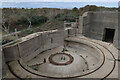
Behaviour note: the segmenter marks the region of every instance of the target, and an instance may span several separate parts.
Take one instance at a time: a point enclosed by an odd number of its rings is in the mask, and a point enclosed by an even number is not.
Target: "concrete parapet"
[[[64,39],[69,36],[76,36],[74,35],[78,33],[78,29],[76,28],[77,29],[73,28],[68,28],[70,29],[61,30],[57,30],[49,31],[34,33],[25,37],[24,36],[21,40],[23,41],[19,42],[20,46],[20,50],[21,56],[25,62],[26,61],[27,61],[33,58],[43,51],[54,48],[60,46],[64,44]],[[19,55],[18,47],[16,46],[18,46],[17,43],[16,44],[3,48],[3,52],[5,56],[5,60],[6,62],[11,61],[18,60],[20,58]]]

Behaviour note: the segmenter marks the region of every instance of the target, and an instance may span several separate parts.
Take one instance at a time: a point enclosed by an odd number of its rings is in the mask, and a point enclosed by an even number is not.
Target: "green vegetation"
[[[40,65],[35,64],[37,65],[28,66],[34,70],[38,71],[38,66]]]
[[[102,7],[98,7],[95,5],[86,5],[86,6],[79,9],[79,15],[82,15],[84,12],[89,11],[114,11],[118,10],[118,8],[112,7],[113,8],[106,7],[100,6]]]
[[[120,62],[120,59],[117,60]]]
[[[2,45],[6,43],[10,42],[16,39],[15,36],[11,36],[3,38],[2,43]]]
[[[22,37],[35,32],[38,32],[46,30],[57,29],[62,29],[63,27],[64,21],[71,22],[75,22],[77,17],[78,19],[80,15],[81,16],[84,12],[89,11],[101,11],[105,10],[109,11],[118,10],[118,8],[110,8],[102,7],[98,7],[94,5],[87,5],[87,6],[80,8],[79,9],[75,7],[72,9],[65,9],[49,8],[38,8],[32,9],[34,8],[29,9],[19,8],[4,8],[2,11],[3,16],[2,17],[2,21],[3,19],[2,25],[3,35],[6,34],[8,34],[14,32],[14,30],[16,27],[18,31],[22,31],[22,33],[18,35],[20,36],[18,37]],[[2,43],[4,44],[11,41],[15,40],[15,37],[13,36],[10,37],[5,39],[4,38]]]

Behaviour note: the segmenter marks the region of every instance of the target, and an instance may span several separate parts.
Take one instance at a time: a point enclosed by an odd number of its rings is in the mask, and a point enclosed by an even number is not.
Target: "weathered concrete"
[[[104,33],[104,29],[106,28],[115,29],[114,42],[113,40],[114,45],[118,48],[120,45],[120,40],[117,39],[120,38],[120,36],[117,35],[120,33],[120,30],[118,28],[118,12],[107,11],[103,11],[101,12],[88,12],[83,15],[83,25],[82,34],[87,37],[99,40],[103,40],[105,34]],[[81,17],[80,20],[81,22]]]
[[[79,24],[78,22],[79,26],[78,24],[78,30],[79,32],[77,33],[82,34],[83,32],[82,33],[83,29],[83,16],[80,16],[79,19]]]
[[[19,42],[20,46],[20,52],[18,50],[18,45],[16,44],[3,48],[3,52],[5,56],[5,60],[8,62],[9,61],[18,60],[20,58],[19,56],[19,52],[20,54],[21,52],[21,56],[25,61],[29,60],[36,56],[43,51],[57,47],[64,44],[64,39],[69,36],[73,36],[78,33],[78,30],[77,30],[73,28],[69,28],[64,30],[59,30],[59,31],[57,30],[53,31],[55,30],[51,31],[43,32],[40,33],[40,32],[29,35],[25,37],[21,38],[21,42]]]
[[[118,44],[120,44],[120,12],[119,10],[118,17]],[[120,50],[120,45],[119,48]]]
[[[40,78],[43,76],[50,77],[65,78],[71,77],[90,78],[107,78],[105,77],[112,78],[118,78],[118,65],[116,59],[118,59],[118,50],[113,46],[115,45],[118,49],[120,46],[120,37],[119,32],[120,34],[120,28],[118,24],[118,12],[87,12],[84,14],[79,19],[79,26],[77,26],[77,23],[73,23],[71,28],[65,28],[61,30],[53,30],[41,32],[34,33],[25,37],[21,38],[19,43],[20,47],[20,52],[19,52],[17,44],[12,45],[4,46],[3,51],[5,58],[4,62],[9,62],[10,60],[10,66],[12,71],[20,77],[23,78],[29,78],[27,77],[34,78]],[[58,52],[62,52],[64,46],[68,51],[65,52],[72,55],[74,59],[75,60],[68,65],[64,66],[57,66],[49,63],[48,59],[51,54],[54,54]],[[105,34],[104,33],[104,29],[106,28],[115,29],[115,33],[114,38],[113,45],[109,43],[98,41],[99,40],[103,40]],[[48,61],[44,64],[39,66],[39,71],[34,70],[27,66],[29,66],[38,64],[42,64],[44,60],[45,57],[46,61]],[[58,59],[60,57],[58,56],[53,60],[60,62]],[[67,43],[64,43],[64,39],[66,39]],[[21,64],[21,65],[16,61],[19,60]],[[34,74],[42,75],[42,76],[38,76]],[[25,69],[29,70],[31,72],[26,71]],[[20,58],[19,53],[21,53],[21,57]],[[10,72],[8,70],[8,76]],[[80,35],[85,35],[83,36],[78,36]],[[92,40],[94,39],[98,39],[98,40]],[[62,61],[63,63],[67,61]],[[32,72],[36,74],[29,73]],[[14,76],[10,74],[13,78]],[[90,38],[94,38],[92,39],[88,39]],[[88,37],[90,37],[89,38],[85,38]],[[24,68],[21,67],[23,66]],[[87,74],[90,73],[89,75]]]
[[[65,52],[71,54],[71,56],[73,56],[75,60],[70,64],[65,66],[54,65],[50,63],[48,59],[51,54],[54,54],[58,52],[61,52],[63,47],[62,46],[55,48],[51,50],[46,51],[40,54],[35,58],[31,59],[30,61],[26,63],[21,60],[20,59],[20,64],[18,63],[17,61],[9,63],[12,69],[12,70],[15,74],[22,78],[27,78],[28,76],[31,78],[51,77],[56,78],[68,78],[72,77],[85,78],[106,78],[107,75],[107,78],[118,78],[118,66],[117,61],[115,65],[115,58],[116,60],[118,56],[117,49],[111,44],[96,40],[85,38],[87,37],[82,37],[78,36],[80,37],[71,37],[66,39],[68,43],[67,48],[68,51]],[[37,71],[28,66],[37,65],[35,64],[40,64]],[[46,61],[46,63],[43,63],[45,57]],[[87,70],[87,66],[89,66],[89,70]],[[21,65],[25,68],[23,68],[20,66],[21,63]],[[25,69],[29,70],[29,72],[25,70]],[[88,64],[85,63],[87,60]],[[92,73],[88,74],[86,74],[90,72]],[[96,63],[95,64],[95,65],[92,64]],[[97,68],[99,69],[97,70],[96,70]],[[37,75],[34,75],[36,74],[39,74]],[[111,55],[113,54],[114,56]],[[79,56],[81,55],[82,57]],[[82,70],[84,69],[85,71]],[[31,73],[36,73],[34,74]],[[99,68],[97,67],[101,67]],[[113,68],[113,72],[112,70]],[[105,53],[102,53],[103,52]],[[89,57],[86,57],[87,56]],[[103,59],[104,58],[106,59]]]

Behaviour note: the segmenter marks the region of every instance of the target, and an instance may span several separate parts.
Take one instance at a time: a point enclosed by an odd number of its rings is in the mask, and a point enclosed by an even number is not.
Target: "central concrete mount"
[[[64,66],[72,63],[74,59],[70,54],[62,53],[55,53],[57,54],[52,54],[49,58],[50,63],[56,65],[60,66],[58,65],[64,65]]]

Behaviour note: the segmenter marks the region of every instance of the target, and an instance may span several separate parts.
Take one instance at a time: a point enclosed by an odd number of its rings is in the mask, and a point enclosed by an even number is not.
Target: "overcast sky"
[[[2,0],[2,2],[119,2],[119,0]]]
[[[1,0],[3,1],[0,0],[2,3],[2,5],[0,2],[0,7],[5,8],[13,7],[20,8],[40,8],[44,7],[53,8],[69,8],[78,7],[76,8],[84,7],[86,5],[94,5],[98,6],[113,7],[118,7],[118,4],[119,0]]]

